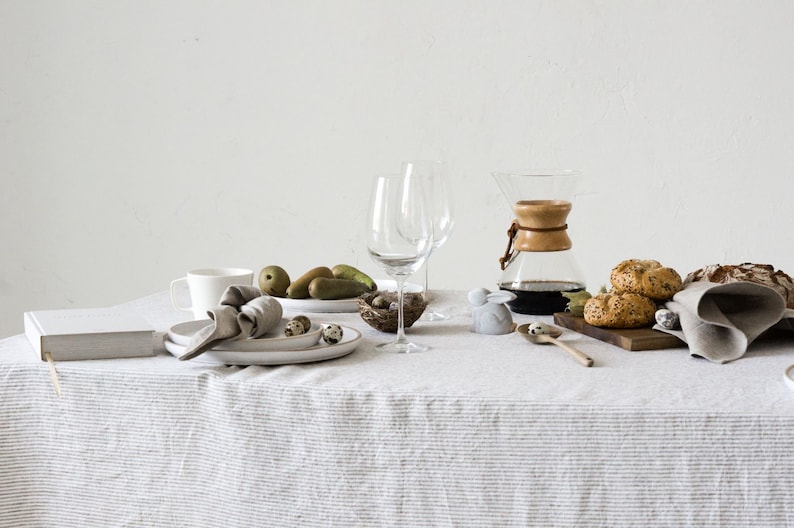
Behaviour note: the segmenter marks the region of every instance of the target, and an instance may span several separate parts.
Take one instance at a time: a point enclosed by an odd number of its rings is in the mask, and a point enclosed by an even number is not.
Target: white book
[[[46,353],[50,353],[54,361],[117,358],[151,356],[155,354],[154,339],[154,330],[148,322],[131,310],[120,308],[92,308],[90,309],[72,309],[32,311],[24,313],[24,322],[25,334],[42,360],[46,360]]]

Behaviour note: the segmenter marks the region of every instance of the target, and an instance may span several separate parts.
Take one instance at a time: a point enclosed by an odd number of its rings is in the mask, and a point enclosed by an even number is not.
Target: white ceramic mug
[[[206,268],[189,271],[185,277],[173,280],[170,287],[171,300],[174,307],[179,310],[192,311],[196,320],[209,318],[207,311],[217,307],[223,294],[228,287],[234,285],[252,285],[253,279],[253,270],[241,268]],[[179,304],[177,291],[181,283],[186,283],[190,294],[191,306],[183,306]]]

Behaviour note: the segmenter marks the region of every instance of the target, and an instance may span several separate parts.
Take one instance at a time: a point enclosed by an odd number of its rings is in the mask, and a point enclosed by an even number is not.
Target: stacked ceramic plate
[[[289,319],[282,319],[279,325],[269,333],[257,339],[236,339],[223,341],[190,361],[212,364],[235,365],[275,365],[312,362],[336,358],[349,354],[357,347],[361,339],[361,333],[353,328],[343,326],[343,339],[337,344],[327,344],[322,339],[322,325],[313,324],[309,332],[296,336],[285,336],[283,331]],[[213,322],[209,320],[183,322],[170,328],[164,339],[164,344],[167,351],[176,357],[183,355],[194,334]]]

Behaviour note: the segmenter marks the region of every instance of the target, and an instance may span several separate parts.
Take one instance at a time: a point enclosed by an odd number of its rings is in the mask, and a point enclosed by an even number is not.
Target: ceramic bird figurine
[[[505,304],[516,299],[516,294],[503,290],[492,292],[484,288],[476,288],[468,292],[468,301],[473,306],[472,313],[472,331],[476,333],[496,335],[509,333],[514,330],[514,326],[511,313]]]

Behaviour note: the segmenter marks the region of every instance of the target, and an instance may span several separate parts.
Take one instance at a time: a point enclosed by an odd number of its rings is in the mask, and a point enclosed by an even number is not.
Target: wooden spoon
[[[532,343],[539,344],[553,344],[565,350],[584,366],[588,367],[592,367],[594,362],[593,359],[574,347],[565,342],[555,339],[562,334],[562,330],[553,326],[549,326],[549,333],[545,334],[533,334],[529,332],[529,328],[530,324],[522,324],[515,330]]]

